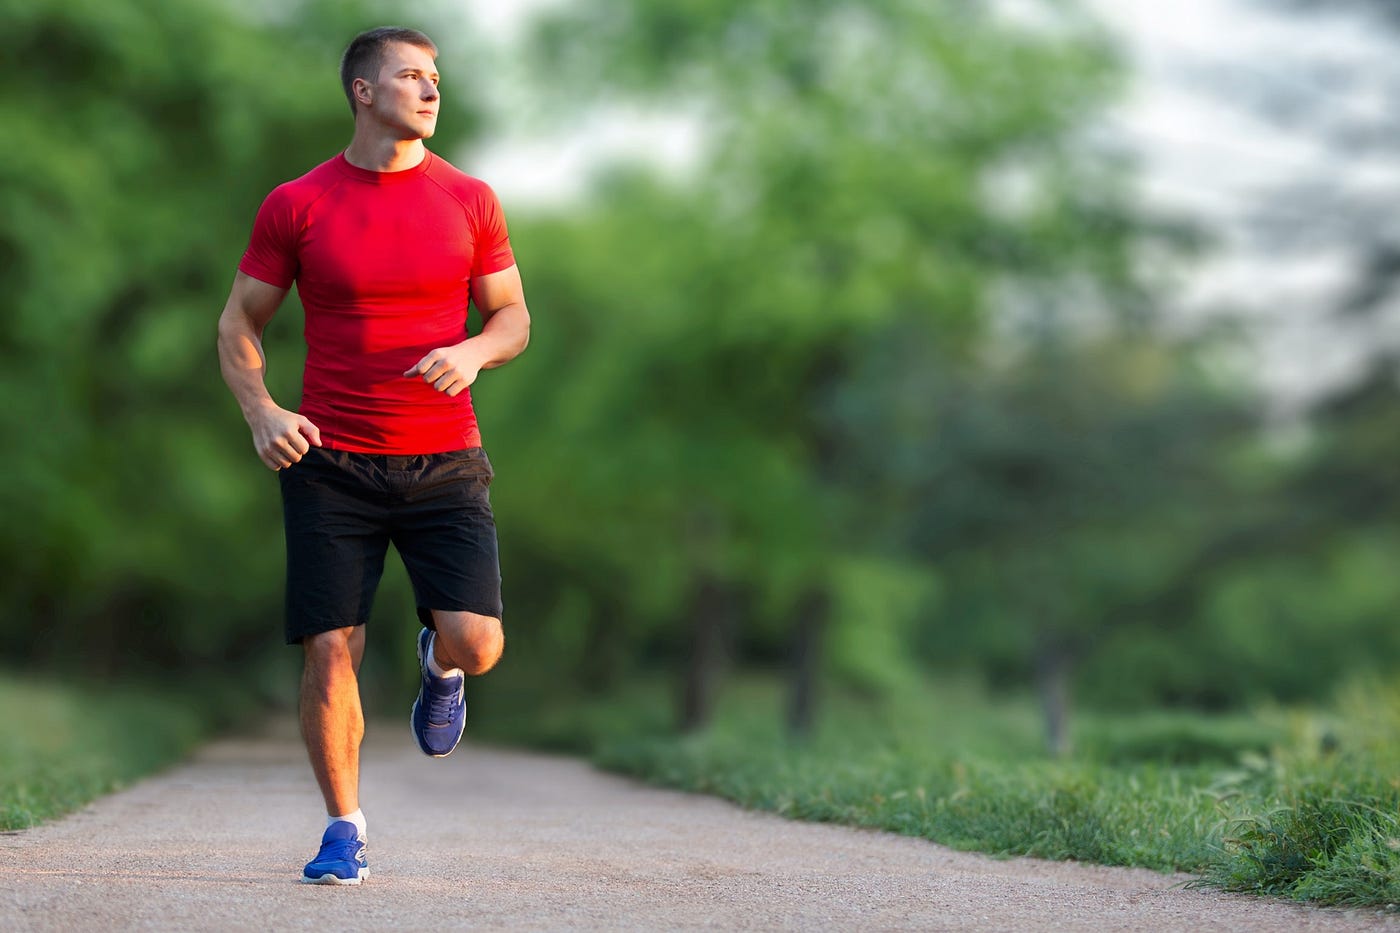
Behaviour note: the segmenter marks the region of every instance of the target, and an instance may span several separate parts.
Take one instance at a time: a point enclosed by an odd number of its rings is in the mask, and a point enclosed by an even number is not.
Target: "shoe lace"
[[[365,843],[357,838],[333,840],[323,843],[315,861],[348,861],[359,862],[364,858]]]
[[[463,678],[458,677],[450,678],[430,678],[430,689],[426,691],[428,699],[428,722],[436,724],[446,724],[451,722],[456,708],[460,705],[463,688]]]

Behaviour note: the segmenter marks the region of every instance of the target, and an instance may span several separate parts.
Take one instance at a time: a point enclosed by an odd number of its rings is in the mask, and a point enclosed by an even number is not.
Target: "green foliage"
[[[1356,906],[1400,903],[1400,794],[1394,790],[1379,796],[1337,798],[1337,787],[1307,787],[1298,792],[1282,809],[1240,822],[1227,840],[1233,854],[1227,862],[1213,867],[1207,875],[1208,882],[1229,890],[1287,896],[1329,904]]]
[[[1260,759],[1290,738],[1286,727],[1270,718],[1254,717],[1204,717],[1197,713],[1149,711],[1127,715],[1093,714],[1077,729],[1076,744],[1081,757],[1109,765],[1130,765],[1143,762],[1180,766],[1207,765],[1221,767],[1235,766],[1243,758]]]
[[[1310,741],[1286,748],[1270,762],[1272,776],[1253,779],[1258,803],[1228,828],[1222,856],[1212,862],[1204,876],[1205,883],[1230,890],[1273,894],[1337,905],[1393,905],[1400,902],[1400,786],[1395,777],[1400,760],[1400,688],[1392,681],[1361,678],[1351,682],[1339,695],[1333,720],[1310,730]]]
[[[920,677],[916,660],[905,648],[913,638],[911,632],[918,618],[936,600],[936,580],[920,566],[901,566],[889,560],[846,560],[834,566],[831,585],[836,597],[825,650],[830,659],[827,666],[836,680],[873,694],[908,686]]]
[[[1251,413],[1245,396],[1194,371],[1190,351],[1147,335],[1120,332],[1072,344],[1043,344],[1006,365],[959,373],[918,371],[919,361],[900,343],[867,360],[868,369],[843,400],[854,438],[850,480],[871,491],[882,537],[938,567],[943,584],[942,611],[926,615],[923,648],[931,660],[982,659],[1025,671],[1031,646],[1056,646],[1072,655],[1092,657],[1100,645],[1121,631],[1128,650],[1146,631],[1172,639],[1191,607],[1203,552],[1243,514],[1241,488],[1227,467],[1232,452],[1250,441]],[[1121,647],[1107,664],[1121,666]],[[901,399],[919,399],[917,410]]]
[[[685,184],[668,185],[635,171],[615,170],[586,204],[564,217],[515,219],[521,255],[548,258],[528,270],[531,305],[544,310],[530,354],[481,389],[493,449],[519,472],[498,485],[497,506],[513,522],[507,564],[526,577],[569,580],[525,595],[531,616],[558,618],[563,606],[598,636],[577,640],[573,665],[587,670],[600,642],[641,641],[641,658],[675,655],[700,579],[717,580],[742,607],[739,645],[772,656],[788,641],[794,610],[815,589],[834,605],[826,670],[841,682],[893,690],[918,658],[907,648],[920,628],[971,629],[959,603],[942,599],[951,536],[936,550],[921,542],[955,510],[1011,524],[1018,542],[1039,534],[1048,565],[1020,589],[1033,600],[1049,579],[1075,591],[1055,617],[1062,626],[1083,615],[1078,595],[1109,583],[1101,602],[1127,601],[1162,583],[1151,552],[1121,547],[1143,524],[1114,510],[1161,498],[1161,474],[1140,472],[1135,461],[1171,447],[1194,413],[1216,414],[1206,393],[1176,392],[1177,352],[1140,326],[1145,301],[1131,255],[1153,233],[1128,202],[1120,168],[1079,142],[1080,127],[1117,86],[1119,71],[1100,35],[1081,18],[1052,34],[1026,30],[961,3],[682,5],[638,1],[570,5],[545,23],[538,42],[561,114],[601,94],[696,114],[706,128],[699,168]],[[971,449],[946,445],[962,413],[994,407],[1005,423],[968,423],[979,445],[1000,428],[1034,466],[1075,467],[1073,498],[1053,486],[1014,490],[1037,505],[1023,510],[994,482],[968,496],[944,479],[980,467]],[[1009,291],[1036,295],[1037,327],[1072,336],[1137,327],[1138,339],[1112,337],[1021,384],[1014,377],[1024,343],[997,373],[988,370]],[[1061,502],[1078,509],[1122,462],[1123,496],[1095,504],[1097,526],[1067,551],[1047,528]],[[1024,642],[1025,606],[996,606],[1005,640]],[[1068,434],[1049,404],[1064,398],[1086,428]],[[1151,436],[1128,451],[1113,446],[1134,432]],[[1098,626],[1110,609],[1093,606],[1086,626]],[[1183,545],[1174,537],[1165,555],[1178,562]],[[1093,366],[1123,356],[1098,380]],[[959,566],[954,587],[977,575]]]

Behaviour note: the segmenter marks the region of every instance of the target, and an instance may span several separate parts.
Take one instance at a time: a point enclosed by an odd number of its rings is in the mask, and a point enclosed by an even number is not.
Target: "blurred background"
[[[440,47],[445,106],[431,148],[500,192],[535,323],[529,352],[479,381],[473,393],[490,457],[505,576],[508,646],[502,666],[473,688],[476,720],[499,732],[626,696],[657,729],[701,730],[736,683],[768,683],[774,720],[801,736],[840,702],[883,716],[930,683],[1034,701],[1047,750],[1069,752],[1079,710],[1247,710],[1262,703],[1321,704],[1361,678],[1392,678],[1400,664],[1400,388],[1396,376],[1400,269],[1400,9],[1386,0],[1007,1],[979,4],[933,0],[550,0],[438,3],[412,11]],[[343,46],[360,29],[404,20],[404,10],[367,1],[5,0],[0,189],[0,470],[0,667],[39,676],[234,690],[256,709],[292,708],[300,654],[282,645],[282,544],[278,493],[218,372],[213,330],[262,197],[344,147],[352,127],[335,69]],[[392,559],[375,610],[364,677],[369,714],[399,715],[415,688],[413,596]],[[266,335],[272,392],[288,408],[299,396],[301,309],[292,296]]]

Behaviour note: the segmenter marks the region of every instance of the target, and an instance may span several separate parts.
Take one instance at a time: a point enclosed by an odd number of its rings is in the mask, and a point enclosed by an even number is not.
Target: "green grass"
[[[1203,868],[1204,882],[1230,890],[1278,895],[1335,906],[1400,906],[1400,686],[1370,682],[1353,685],[1338,701],[1336,712],[1326,728],[1313,730],[1323,750],[1317,753],[1306,743],[1275,749],[1265,777],[1246,790],[1251,800],[1246,814],[1228,827],[1222,854]]]
[[[1109,715],[1080,712],[1076,721],[1074,756],[1056,761],[1044,755],[1035,705],[1027,700],[999,700],[965,685],[930,687],[882,704],[850,696],[827,696],[819,730],[805,741],[792,741],[781,730],[781,690],[773,680],[752,679],[729,685],[714,725],[702,734],[678,737],[667,730],[668,695],[659,684],[634,684],[626,696],[535,711],[520,707],[501,725],[511,740],[589,752],[601,766],[670,787],[711,794],[790,817],[884,829],[1002,856],[1026,855],[1196,873],[1201,884],[1328,904],[1391,905],[1400,902],[1400,690],[1371,685],[1354,689],[1329,714],[1269,708],[1229,717],[1167,712]]]
[[[1245,819],[1233,828],[1227,855],[1206,867],[1206,882],[1231,890],[1287,896],[1300,900],[1347,906],[1394,905],[1400,901],[1400,827],[1397,823],[1397,796],[1393,789],[1379,793],[1341,784],[1317,785],[1294,790],[1289,799],[1272,811]]]
[[[127,687],[86,692],[70,685],[0,673],[0,791],[0,830],[24,829],[76,809],[96,797],[181,758],[209,731],[211,719],[176,693],[162,693]]]

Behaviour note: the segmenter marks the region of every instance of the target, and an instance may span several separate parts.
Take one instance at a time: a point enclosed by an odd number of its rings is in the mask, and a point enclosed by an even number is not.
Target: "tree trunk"
[[[692,600],[690,616],[691,634],[681,701],[679,724],[681,731],[689,733],[703,729],[712,719],[719,680],[726,662],[727,644],[731,623],[732,605],[728,594],[720,582],[707,574],[699,580]]]
[[[586,623],[579,681],[584,691],[592,695],[604,695],[613,689],[620,680],[624,665],[624,652],[625,638],[617,623],[622,617],[622,607],[611,599],[601,599],[589,616]]]
[[[821,665],[821,648],[830,610],[830,599],[824,591],[812,590],[799,600],[795,622],[794,652],[792,662],[787,724],[790,735],[804,737],[810,735],[815,719],[816,694]]]
[[[1072,749],[1069,728],[1070,704],[1070,680],[1073,664],[1072,652],[1067,646],[1057,640],[1043,640],[1038,650],[1035,663],[1037,684],[1046,726],[1046,738],[1049,752],[1057,758],[1067,757]]]

